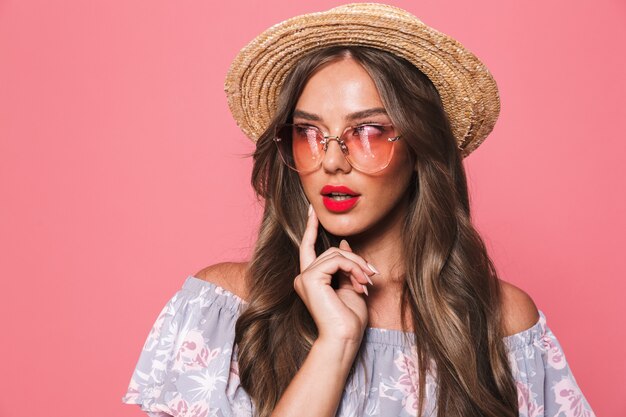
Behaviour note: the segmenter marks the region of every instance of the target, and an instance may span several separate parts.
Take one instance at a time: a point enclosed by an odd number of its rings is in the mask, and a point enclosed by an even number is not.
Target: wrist
[[[350,367],[360,348],[361,340],[334,339],[319,337],[315,341],[312,348],[328,357],[331,357],[343,363],[347,366]]]

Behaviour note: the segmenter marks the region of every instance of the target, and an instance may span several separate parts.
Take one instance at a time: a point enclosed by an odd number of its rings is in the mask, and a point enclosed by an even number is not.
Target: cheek
[[[382,204],[392,204],[402,196],[405,192],[412,176],[412,172],[407,170],[407,166],[389,166],[384,176],[378,177],[375,181],[371,181],[368,186],[368,194],[378,200]]]
[[[409,155],[394,155],[394,159],[397,156],[399,157],[392,161],[385,173],[385,182],[388,186],[389,190],[394,194],[403,193],[408,185],[414,172],[414,167],[409,156]]]
[[[405,193],[408,183],[407,179],[403,178],[396,177],[390,179],[384,184],[380,186],[376,189],[375,193],[378,198],[382,198],[381,202],[382,201],[387,201],[391,204],[400,198]]]
[[[300,182],[305,194],[309,200],[311,200],[315,192],[313,182],[308,179],[301,176],[300,177]]]

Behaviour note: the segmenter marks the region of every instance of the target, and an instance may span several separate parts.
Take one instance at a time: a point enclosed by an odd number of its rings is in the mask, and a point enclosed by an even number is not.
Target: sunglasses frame
[[[338,143],[343,154],[347,161],[354,169],[367,174],[373,174],[381,171],[387,167],[393,157],[393,151],[385,166],[374,171],[367,171],[353,165],[353,164],[348,157],[348,148],[343,139],[344,135],[351,130],[361,127],[368,126],[388,127],[394,125],[391,123],[363,123],[346,127],[340,136],[325,135],[317,126],[300,123],[286,123],[276,127],[273,140],[276,144],[281,160],[288,168],[300,173],[304,174],[312,172],[320,168],[323,158],[320,158],[318,164],[312,169],[305,171],[298,170],[288,164],[285,160],[282,152],[281,152],[279,143],[282,139],[277,136],[279,131],[288,126],[300,126],[315,129],[317,132],[316,139],[323,138],[319,143],[323,146],[323,150],[325,153],[331,140],[336,140]],[[395,142],[401,139],[402,135],[396,135],[398,136],[386,138],[390,142]]]

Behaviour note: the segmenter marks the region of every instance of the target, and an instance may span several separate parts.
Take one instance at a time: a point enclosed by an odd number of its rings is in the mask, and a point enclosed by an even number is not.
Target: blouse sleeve
[[[547,417],[567,416],[596,417],[579,387],[569,366],[561,346],[556,337],[547,325],[544,313],[539,311],[540,317],[538,322],[532,327],[520,333],[505,337],[505,342],[509,350],[509,360],[517,386],[520,417],[534,417],[538,416]]]
[[[237,352],[234,343],[234,327],[243,300],[211,283],[189,276],[181,288],[166,304],[158,316],[148,335],[131,378],[126,394],[122,398],[123,403],[136,404],[151,417],[183,416],[232,415],[243,416],[252,415],[252,406],[248,396],[240,385],[236,358]]]

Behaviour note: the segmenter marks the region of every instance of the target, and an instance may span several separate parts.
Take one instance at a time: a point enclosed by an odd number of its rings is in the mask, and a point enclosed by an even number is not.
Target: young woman
[[[231,67],[226,84],[230,107],[241,129],[256,142],[252,184],[266,206],[251,262],[214,264],[189,277],[161,312],[146,342],[123,402],[138,404],[151,416],[465,416],[521,416],[593,415],[544,316],[525,292],[499,279],[481,239],[471,223],[469,198],[462,160],[481,143],[493,127],[500,108],[494,81],[478,59],[454,40],[429,28],[400,8],[366,3],[342,6],[326,12],[300,16],[273,26],[244,48]]]

